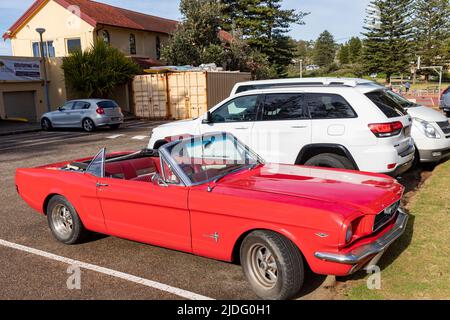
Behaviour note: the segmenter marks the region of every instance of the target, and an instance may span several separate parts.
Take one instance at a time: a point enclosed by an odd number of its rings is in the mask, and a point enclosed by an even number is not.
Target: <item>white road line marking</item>
[[[116,134],[118,135],[114,135],[106,137],[108,139],[116,139],[120,137],[124,136],[124,134]]]
[[[174,287],[154,281],[132,275],[118,271],[83,262],[76,260],[60,256],[47,252],[14,243],[0,239],[0,245],[6,247],[29,253],[60,262],[71,265],[76,265],[82,268],[114,277],[156,289],[162,291],[164,291],[191,300],[214,300],[214,299],[194,293],[189,291]]]
[[[135,136],[131,139],[134,140],[143,140],[147,139],[147,136]]]

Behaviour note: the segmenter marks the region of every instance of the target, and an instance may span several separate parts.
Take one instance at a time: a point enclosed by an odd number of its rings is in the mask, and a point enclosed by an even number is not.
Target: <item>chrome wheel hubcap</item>
[[[274,256],[270,250],[265,246],[261,244],[255,244],[249,249],[247,256],[247,261],[249,268],[250,272],[250,276],[260,285],[265,288],[270,289],[276,285],[278,277],[278,270],[276,261]]]
[[[55,231],[62,237],[66,238],[70,236],[73,230],[73,218],[69,210],[65,205],[59,204],[54,207],[52,211],[52,221]]]

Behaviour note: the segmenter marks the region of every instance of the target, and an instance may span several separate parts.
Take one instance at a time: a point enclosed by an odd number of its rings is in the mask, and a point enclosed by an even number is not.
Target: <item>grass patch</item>
[[[407,207],[410,214],[408,227],[403,236],[396,241],[388,250],[379,262],[381,269],[381,290],[369,290],[366,285],[367,275],[363,272],[358,273],[348,279],[356,280],[349,283],[343,294],[349,299],[450,299],[450,209],[450,160],[435,169],[432,176],[425,182],[420,191],[415,194]]]

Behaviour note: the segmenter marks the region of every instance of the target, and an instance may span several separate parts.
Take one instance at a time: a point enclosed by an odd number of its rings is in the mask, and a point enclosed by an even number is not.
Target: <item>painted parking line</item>
[[[0,239],[0,245],[6,247],[32,254],[56,261],[71,265],[75,265],[81,268],[100,273],[145,286],[169,293],[191,300],[214,300],[214,299],[175,287],[125,273],[111,269],[64,257],[33,248],[21,245]]]
[[[145,136],[135,136],[131,139],[134,140],[145,140],[149,137]]]
[[[120,137],[124,136],[124,134],[118,134],[116,135],[112,135],[105,138],[109,139],[116,139]]]

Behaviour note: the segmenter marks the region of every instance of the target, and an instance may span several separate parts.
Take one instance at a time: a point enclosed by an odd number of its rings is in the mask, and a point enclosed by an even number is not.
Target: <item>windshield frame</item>
[[[215,132],[206,134],[194,136],[184,139],[171,142],[160,147],[159,151],[161,156],[164,160],[170,164],[174,172],[180,180],[185,186],[194,186],[206,184],[217,181],[230,174],[243,170],[247,168],[253,168],[256,163],[257,164],[264,164],[265,162],[260,156],[249,147],[238,139],[233,135],[229,133],[221,132]],[[231,137],[237,144],[247,152],[256,160],[255,164],[250,164],[244,165],[240,168],[236,168],[226,173],[214,176],[204,181],[196,182],[192,181],[180,167],[177,161],[171,157],[169,150],[175,145],[185,142],[194,138],[202,138],[200,139],[224,134],[228,135],[226,136]]]

